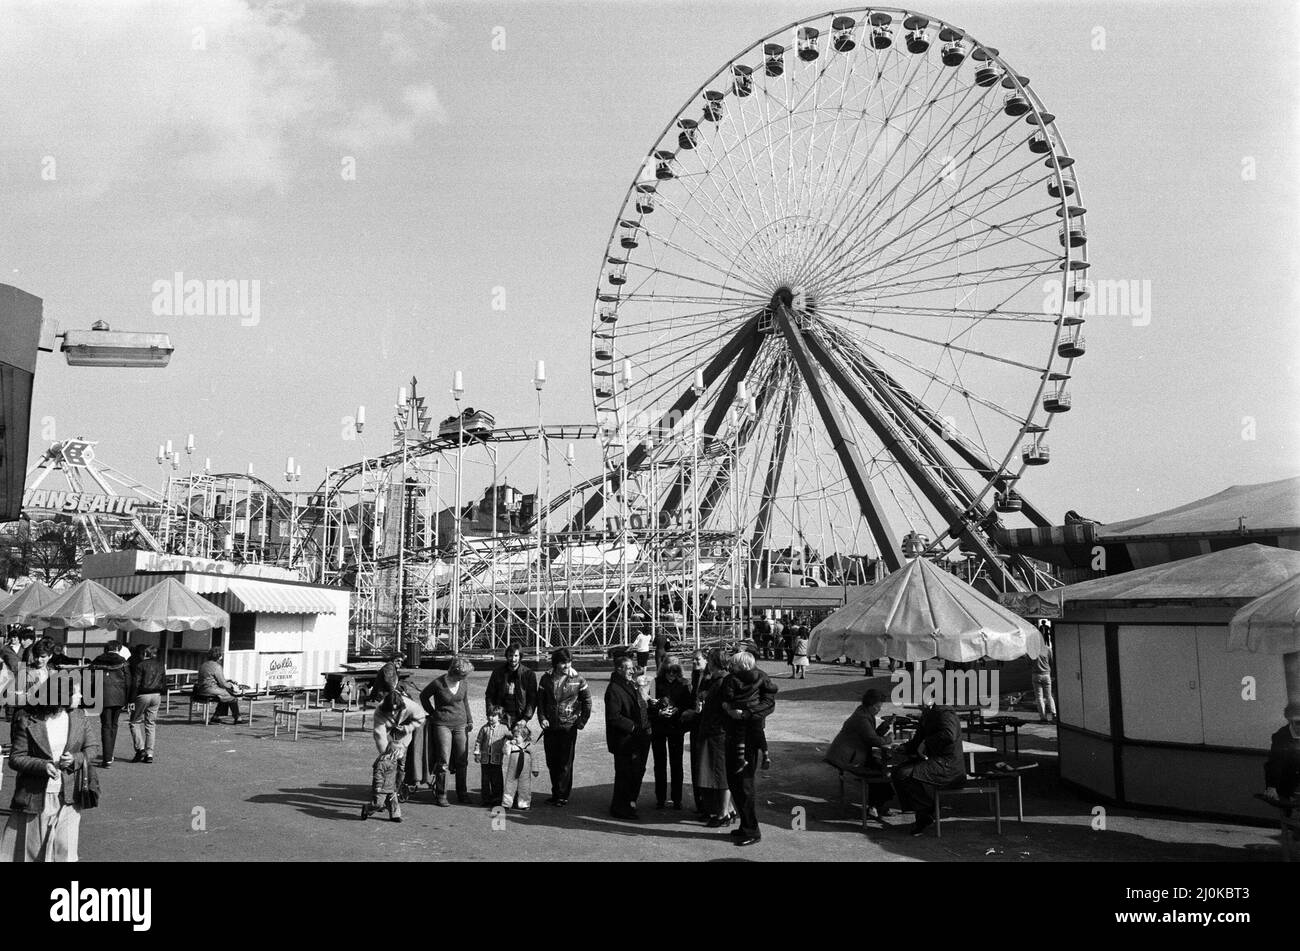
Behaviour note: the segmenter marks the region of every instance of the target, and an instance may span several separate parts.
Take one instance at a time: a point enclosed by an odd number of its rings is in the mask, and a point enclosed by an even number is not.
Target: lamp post
[[[498,532],[498,500],[500,493],[497,483],[498,475],[498,452],[489,442],[483,441],[483,447],[490,456],[492,467],[491,491],[492,497],[492,522],[489,553],[496,548]],[[494,561],[489,571],[490,599],[487,608],[489,650],[495,647],[497,605],[496,598],[496,567],[498,562]]]
[[[251,531],[252,509],[252,484],[251,479],[254,473],[253,463],[247,463],[246,473],[248,485],[244,502],[243,539],[241,550],[242,561],[247,562],[248,554],[248,542]]]
[[[535,513],[537,521],[537,574],[536,599],[536,652],[541,655],[543,640],[549,647],[549,630],[544,632],[545,621],[543,617],[543,580],[544,576],[543,553],[545,522],[545,508],[543,491],[545,436],[543,428],[542,407],[542,393],[546,380],[544,360],[537,360],[533,383],[537,396],[538,476],[535,503]]]
[[[184,518],[184,543],[182,547],[182,553],[187,555],[191,552],[189,546],[190,538],[190,524],[193,490],[194,486],[193,479],[193,455],[196,447],[194,434],[189,433],[186,442],[187,470],[187,482],[184,503],[185,507]]]
[[[288,567],[292,568],[294,559],[294,537],[296,533],[296,492],[293,485],[300,477],[300,468],[295,466],[294,457],[288,457],[284,476],[286,484],[289,489],[291,508],[291,515],[288,527]]]
[[[451,392],[456,405],[458,429],[454,524],[454,542],[455,546],[453,570],[451,616],[451,649],[453,654],[458,653],[460,637],[460,587],[462,523],[462,481],[464,430],[464,422],[460,406],[465,391],[462,371],[456,370],[454,374]]]
[[[634,370],[631,360],[625,359],[622,365],[622,385],[620,394],[622,398],[622,411],[619,415],[620,463],[621,470],[620,493],[620,504],[622,547],[622,591],[623,595],[622,612],[623,644],[630,644],[630,627],[631,593],[629,589],[629,534],[630,530],[628,506],[628,452],[627,393],[634,380]]]
[[[566,586],[566,642],[572,643],[572,618],[573,614],[572,601],[572,564],[573,540],[571,535],[563,544],[566,552],[565,578]],[[566,499],[566,507],[565,522],[566,526],[572,526],[572,511],[574,488],[575,445],[571,441],[567,446],[565,458],[565,463],[568,474],[569,490]]]
[[[699,650],[701,646],[700,611],[699,589],[700,585],[700,550],[698,484],[698,458],[703,429],[703,420],[697,416],[693,420],[691,430],[691,523],[693,542],[692,581],[691,589],[693,606],[692,623],[695,650]],[[702,399],[706,390],[704,375],[702,369],[696,369],[693,389],[698,401]]]
[[[400,387],[396,410],[400,422],[401,458],[399,500],[398,553],[398,593],[396,639],[396,651],[402,652],[405,629],[406,597],[405,553],[407,514],[407,436],[413,404],[409,398],[406,387]],[[363,467],[363,491],[364,489],[364,465]]]

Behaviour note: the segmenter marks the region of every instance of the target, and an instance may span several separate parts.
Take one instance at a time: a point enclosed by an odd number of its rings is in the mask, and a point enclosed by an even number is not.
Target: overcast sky
[[[486,3],[350,2],[33,3],[5,0],[0,9],[0,182],[4,197],[0,280],[44,298],[46,315],[73,329],[104,318],[116,329],[168,331],[177,352],[166,371],[76,369],[43,354],[35,386],[32,450],[76,434],[99,440],[99,458],[157,485],[156,444],[193,433],[215,468],[275,476],[293,454],[310,484],[359,455],[343,421],[364,403],[378,449],[398,388],[414,374],[432,398],[435,420],[451,412],[450,376],[463,369],[469,404],[494,409],[500,425],[534,421],[533,361],[548,362],[547,421],[593,421],[588,369],[592,294],[613,220],[648,148],[698,85],[735,54],[783,24],[825,11],[821,3]],[[1076,406],[1052,431],[1053,464],[1029,473],[1021,489],[1057,520],[1068,507],[1108,522],[1157,510],[1227,487],[1300,474],[1297,326],[1297,6],[1293,3],[947,2],[928,8],[996,47],[1038,90],[1075,156],[1088,216],[1092,275],[1150,290],[1150,315],[1092,317],[1072,388]],[[259,281],[259,318],[155,315],[155,282],[188,278]],[[596,472],[594,446],[581,451],[584,468]]]

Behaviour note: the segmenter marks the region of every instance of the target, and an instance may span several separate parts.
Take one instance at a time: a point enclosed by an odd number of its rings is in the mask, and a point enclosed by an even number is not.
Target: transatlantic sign
[[[24,510],[33,511],[37,510],[67,513],[85,513],[128,516],[134,516],[140,499],[130,496],[116,496],[88,492],[29,489],[24,492],[22,506]]]

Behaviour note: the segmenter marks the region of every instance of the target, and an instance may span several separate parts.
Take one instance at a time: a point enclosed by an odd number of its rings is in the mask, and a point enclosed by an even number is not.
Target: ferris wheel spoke
[[[981,105],[983,99],[978,99],[968,107],[967,111],[940,136],[936,137],[897,178],[888,191],[879,197],[874,205],[863,205],[845,229],[846,241],[869,247],[872,238],[890,225],[900,212],[896,212],[871,231],[860,233],[874,218],[883,205],[940,146],[945,144],[958,130],[968,115]],[[973,160],[1011,126],[1014,120],[983,144],[965,152],[968,146],[989,129],[999,119],[1000,113],[991,110],[962,143],[950,143],[946,147],[953,155],[965,153],[961,161],[949,168],[947,160],[927,183],[912,195],[910,204],[917,202],[953,174]],[[876,182],[883,181],[883,174]]]
[[[949,239],[943,243],[927,248],[923,245],[906,254],[878,266],[853,275],[852,279],[859,280],[881,273],[900,264],[918,259],[951,248],[958,248],[966,254],[982,251],[1010,242],[1028,243],[1033,250],[1040,253],[1053,254],[1053,249],[1025,241],[1024,234],[1055,227],[1056,223],[1050,220],[1040,222],[1027,232],[1010,232],[1006,228],[1023,221],[1032,221],[1042,213],[1042,208],[993,224],[986,224],[983,230]],[[907,276],[947,263],[950,258],[942,257],[928,264],[921,264],[890,277]],[[986,240],[996,235],[1002,235],[997,241]],[[962,248],[963,243],[971,243],[969,247]],[[931,241],[939,240],[941,236],[935,236]]]
[[[895,312],[901,316],[983,321],[1002,321],[1014,323],[1043,324],[1056,324],[1057,318],[1045,315],[1040,311],[1003,310],[998,306],[978,311],[956,307],[928,307],[917,305],[860,305],[849,301],[833,300],[835,312],[853,313],[858,311],[889,316],[880,312]],[[1008,300],[1018,295],[1016,291]]]
[[[725,260],[729,258],[732,262],[732,269],[740,268],[751,281],[763,281],[765,275],[752,269],[749,264],[741,259],[742,243],[738,234],[729,226],[721,226],[711,210],[701,206],[701,210],[710,216],[710,221],[720,229],[712,232],[691,216],[669,196],[665,193],[656,196],[665,209],[672,211],[674,218],[674,227],[679,224]],[[668,237],[656,231],[657,238],[662,241]],[[719,238],[730,245],[719,244]],[[693,253],[691,257],[699,257]]]
[[[1024,418],[995,402],[968,391],[963,391],[954,383],[939,375],[935,371],[921,365],[899,353],[870,340],[862,340],[857,342],[886,358],[897,363],[910,371],[914,372],[953,391],[965,395],[969,392],[970,398],[996,413],[1013,422],[1018,426],[1022,426],[1027,422]],[[831,328],[833,332],[840,333],[836,328]]]
[[[862,303],[876,300],[897,298],[965,287],[964,283],[952,283],[964,279],[982,278],[986,275],[1003,275],[984,278],[978,282],[980,286],[990,283],[1013,280],[1052,273],[1060,261],[1059,257],[1040,260],[994,265],[969,271],[961,271],[887,284],[870,285],[869,289],[874,291],[912,288],[895,293],[859,298]],[[916,286],[935,284],[942,281],[933,287]],[[852,289],[861,291],[869,288],[863,287]],[[1008,271],[1019,272],[1005,275]],[[939,263],[960,263],[947,261]]]
[[[884,119],[880,121],[878,130],[864,154],[847,186],[827,217],[828,233],[834,233],[839,237],[833,245],[824,248],[814,247],[818,260],[833,260],[838,252],[845,247],[852,247],[852,232],[856,228],[849,223],[858,221],[856,211],[864,205],[877,185],[885,179],[884,171],[892,160],[892,152],[880,165],[880,171],[862,195],[856,195],[855,189],[862,175],[868,172],[874,154],[881,138],[890,127],[891,120],[906,91],[906,87],[902,87]],[[917,112],[901,135],[899,145],[895,146],[894,153],[909,138],[936,100],[932,96],[928,105]],[[942,88],[956,81],[956,71],[951,71]],[[963,95],[959,105],[964,103],[972,94],[972,89],[967,89]],[[844,206],[844,199],[852,194],[856,200]]]
[[[699,322],[695,318],[737,316],[750,316],[758,305],[753,300],[745,303],[728,307],[682,313],[675,313],[668,316],[638,320],[633,316],[626,315],[620,319],[620,326],[617,332],[617,337],[632,336],[648,333],[661,333],[685,321]],[[630,322],[634,329],[626,329]]]
[[[668,248],[713,271],[726,277],[734,277],[737,282],[757,291],[764,285],[759,284],[760,279],[744,270],[737,274],[735,263],[728,267],[701,254],[679,245],[668,236],[652,229],[642,228],[644,233],[657,244]],[[629,266],[634,265],[641,267],[648,266],[629,258]]]
[[[858,233],[874,216],[888,198],[910,177],[913,172],[957,131],[968,116],[978,108],[983,100],[981,96],[969,104],[962,116],[954,121],[942,135],[933,138],[930,143],[901,174],[895,176],[894,184],[876,199],[874,204],[869,203],[873,193],[886,179],[883,169],[890,167],[895,157],[910,141],[911,135],[924,113],[918,115],[883,162],[882,171],[867,188],[856,207],[849,209],[849,216],[837,223],[836,230],[843,235],[841,243],[850,247],[863,243]],[[997,119],[997,113],[993,113],[968,141]],[[955,154],[961,151],[962,147],[954,145],[950,147]],[[934,180],[942,180],[943,166]],[[962,162],[969,161],[972,156],[966,156]]]
[[[873,254],[879,254],[892,244],[917,232],[924,227],[951,216],[968,201],[981,197],[985,192],[975,193],[959,202],[952,203],[920,220],[907,229],[898,233],[886,243],[873,248]],[[966,213],[968,218],[978,220],[977,215],[986,213],[996,207],[1019,196],[1045,179],[1039,179],[1038,181],[1030,182],[986,208],[976,208]],[[1056,206],[1050,206],[1029,213],[1029,215],[1037,214]],[[1013,172],[1007,175],[1003,182],[1017,174]],[[916,249],[908,247],[903,253]],[[995,183],[993,187],[1001,183]]]

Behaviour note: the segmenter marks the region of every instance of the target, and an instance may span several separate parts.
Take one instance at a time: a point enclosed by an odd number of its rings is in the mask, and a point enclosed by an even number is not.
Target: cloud
[[[177,181],[289,189],[308,166],[318,166],[322,146],[358,149],[410,142],[422,129],[447,121],[436,90],[417,70],[444,31],[426,3],[365,0],[327,3],[271,2],[254,5],[246,0],[208,0],[180,5],[158,2],[67,2],[51,4],[10,0],[0,41],[0,80],[6,89],[0,120],[7,131],[6,151],[36,176],[43,156],[56,158],[60,181],[97,195],[124,181]],[[388,37],[401,37],[403,54],[393,58]]]

